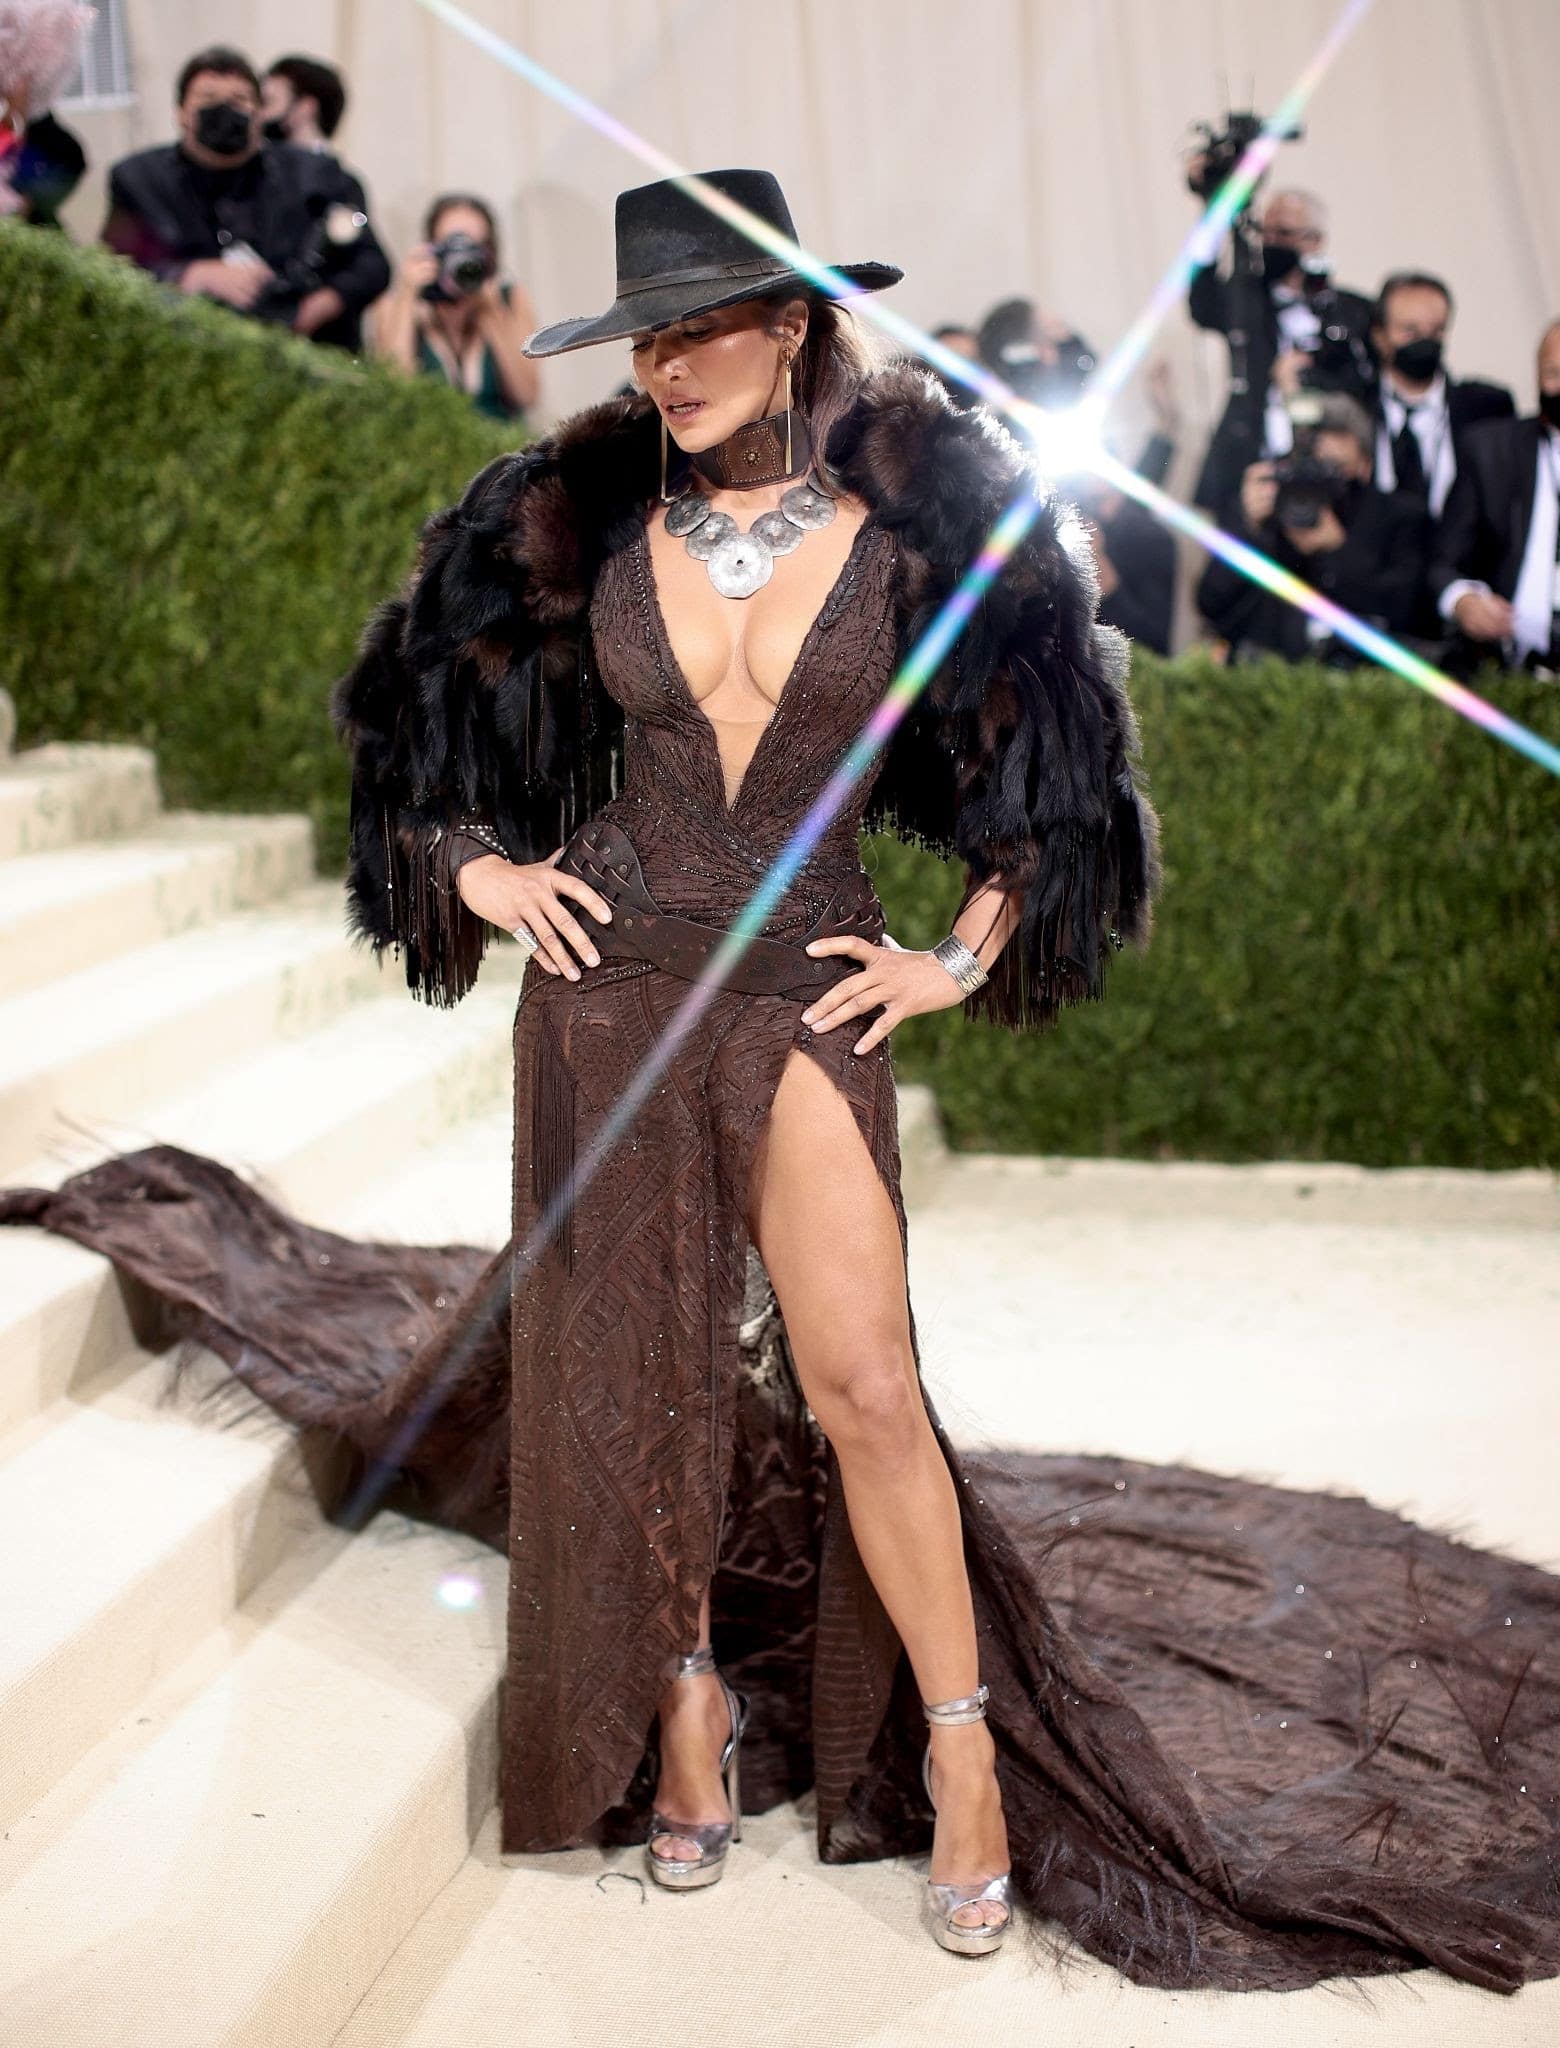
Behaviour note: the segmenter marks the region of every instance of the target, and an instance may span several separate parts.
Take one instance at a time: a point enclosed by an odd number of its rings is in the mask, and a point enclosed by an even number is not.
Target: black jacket
[[[1472,429],[1489,420],[1515,417],[1515,405],[1511,392],[1504,387],[1478,380],[1448,380],[1446,389],[1447,415],[1455,471],[1461,471],[1465,438]],[[1419,599],[1409,629],[1417,637],[1426,641],[1444,640],[1449,630],[1436,611],[1437,590],[1433,586],[1432,570],[1435,553],[1436,526],[1433,520],[1424,530],[1426,557]],[[1384,417],[1384,389],[1378,392],[1373,421],[1373,448],[1379,439]],[[1414,494],[1428,509],[1428,492]],[[1395,497],[1407,494],[1400,484],[1389,494]],[[1443,517],[1451,502],[1450,492],[1442,509]]]
[[[827,437],[826,460],[898,538],[897,626],[902,657],[960,582],[1004,510],[1021,495],[1038,514],[946,659],[898,721],[875,769],[865,823],[966,862],[969,893],[999,872],[1020,892],[1022,921],[966,1009],[1017,1029],[1043,1027],[1062,1004],[1101,994],[1108,943],[1146,940],[1158,874],[1156,818],[1134,775],[1138,736],[1125,685],[1128,649],[1121,634],[1096,625],[1097,581],[1067,504],[1034,494],[1033,459],[984,406],[957,411],[936,378],[903,362],[875,372]],[[355,664],[334,688],[331,716],[353,759],[350,927],[377,952],[404,949],[408,984],[427,1001],[454,1003],[469,989],[492,931],[451,887],[446,848],[463,813],[481,813],[515,860],[543,860],[623,784],[627,738],[623,710],[603,687],[588,642],[588,603],[601,562],[635,540],[657,484],[659,414],[645,395],[609,400],[572,416],[545,439],[485,467],[458,502],[426,522],[413,578],[368,621]]]
[[[1415,615],[1426,560],[1428,516],[1421,499],[1382,493],[1366,486],[1348,520],[1345,542],[1333,551],[1307,555],[1293,545],[1281,527],[1271,523],[1252,533],[1243,522],[1234,530],[1283,566],[1365,622],[1395,635],[1409,630]],[[1315,652],[1307,635],[1307,614],[1256,584],[1231,565],[1215,557],[1204,571],[1197,589],[1197,606],[1215,630],[1235,647],[1272,652],[1292,661],[1308,658]],[[1347,661],[1364,658],[1335,648]]]
[[[1516,409],[1512,393],[1505,387],[1475,379],[1455,380],[1448,377],[1446,389],[1448,421],[1455,464],[1460,468],[1463,443],[1469,430],[1489,420],[1515,417]],[[1383,422],[1385,385],[1378,389],[1373,410],[1373,428],[1378,439]]]
[[[1266,397],[1281,338],[1277,308],[1265,280],[1239,272],[1226,276],[1210,265],[1194,273],[1188,290],[1188,310],[1198,326],[1224,334],[1230,346],[1230,386],[1224,414],[1213,433],[1194,494],[1194,501],[1225,521],[1231,516],[1246,466],[1262,457]],[[1324,326],[1337,326],[1358,368],[1341,386],[1370,407],[1374,397],[1374,362],[1368,340],[1374,302],[1351,290],[1333,290],[1321,310]]]
[[[1101,602],[1100,621],[1121,629],[1133,642],[1139,642],[1165,657],[1171,652],[1177,558],[1173,536],[1160,520],[1134,500],[1124,499],[1112,519],[1099,522],[1104,546],[1120,579],[1115,590]]]
[[[361,313],[390,283],[390,267],[370,223],[352,243],[336,244],[322,232],[325,210],[336,204],[367,213],[362,185],[333,155],[284,143],[267,145],[235,170],[214,172],[192,161],[178,144],[156,145],[119,161],[111,170],[103,241],[167,283],[175,283],[188,263],[221,255],[225,237],[248,241],[280,277],[297,261],[314,255],[318,283],[333,285],[346,303],[343,316],[319,329],[313,338],[357,351],[361,343]]]
[[[1434,538],[1431,585],[1437,600],[1451,582],[1466,578],[1477,579],[1508,600],[1514,597],[1531,524],[1544,423],[1535,417],[1490,420],[1468,432],[1459,455],[1458,475]]]

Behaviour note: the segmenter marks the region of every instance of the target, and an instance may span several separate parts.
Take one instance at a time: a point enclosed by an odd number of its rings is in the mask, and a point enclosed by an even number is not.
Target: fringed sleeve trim
[[[455,883],[460,865],[479,851],[461,821],[479,818],[511,861],[542,860],[621,783],[622,717],[593,674],[580,622],[567,617],[545,626],[538,616],[518,539],[522,492],[546,467],[534,452],[500,458],[475,477],[459,504],[432,515],[422,530],[417,567],[401,594],[378,609],[364,630],[355,664],[333,687],[330,716],[352,760],[351,837],[347,894],[348,928],[378,954],[391,948],[404,962],[408,987],[423,1001],[449,1008],[468,992],[496,930],[467,907]]]
[[[1104,999],[1109,961],[1129,943],[1140,949],[1148,940],[1160,877],[1157,817],[1140,780],[1138,726],[1125,687],[1128,646],[1114,629],[1090,627],[1084,660],[1056,661],[1048,675],[1014,651],[1007,674],[1019,679],[1020,715],[1005,742],[980,749],[960,810],[957,837],[968,877],[956,919],[984,884],[996,878],[1018,905],[1018,923],[988,970],[988,981],[966,999],[966,1013],[1020,1033],[1048,1029],[1064,1007]]]

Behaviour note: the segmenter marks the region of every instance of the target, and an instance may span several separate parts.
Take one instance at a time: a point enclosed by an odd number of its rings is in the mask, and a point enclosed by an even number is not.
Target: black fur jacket
[[[404,952],[408,984],[425,999],[451,1005],[469,989],[493,930],[455,892],[447,851],[461,815],[482,815],[514,860],[542,860],[623,785],[625,717],[602,685],[588,642],[588,605],[599,565],[632,539],[659,471],[658,424],[651,400],[621,397],[574,414],[547,437],[484,467],[457,503],[427,520],[409,583],[368,621],[355,663],[332,690],[331,717],[353,760],[348,918],[358,940]],[[980,600],[944,665],[920,693],[880,757],[865,822],[965,863],[967,897],[992,875],[1022,892],[1022,920],[967,1010],[1021,1031],[1049,1024],[1061,1004],[1101,995],[1109,946],[1146,941],[1158,878],[1157,819],[1136,775],[1137,731],[1126,688],[1127,642],[1096,622],[1097,582],[1087,542],[1063,501],[1048,498],[1011,559]],[[898,536],[900,658],[946,601],[1014,495],[1037,482],[1032,458],[987,409],[959,411],[930,374],[906,360],[873,372],[826,440],[827,462]]]

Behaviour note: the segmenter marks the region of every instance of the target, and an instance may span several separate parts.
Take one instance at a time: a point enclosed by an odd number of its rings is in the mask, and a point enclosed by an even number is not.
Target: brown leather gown
[[[606,960],[575,983],[533,971],[517,1005],[513,1240],[503,1252],[362,1242],[302,1225],[215,1161],[163,1146],[119,1156],[62,1187],[0,1195],[0,1221],[40,1223],[103,1249],[163,1307],[159,1330],[214,1347],[273,1409],[352,1447],[351,1517],[391,1473],[395,1502],[508,1550],[511,1587],[500,1794],[506,1852],[641,1839],[655,1782],[654,1711],[674,1653],[695,1644],[700,1592],[710,1583],[716,1654],[754,1704],[742,1775],[750,1810],[815,1791],[819,1854],[833,1863],[925,1850],[932,1824],[917,1772],[926,1733],[909,1667],[855,1550],[831,1453],[799,1393],[778,1308],[747,1242],[741,1190],[788,1053],[800,1045],[842,1090],[905,1233],[890,1043],[857,1058],[847,1028],[813,1038],[798,999],[722,990],[679,1029],[636,1117],[548,1242],[529,1253],[545,1197],[589,1147],[689,996],[690,984],[641,960]],[[1560,1578],[1418,1526],[1360,1500],[1106,1457],[958,1453],[935,1425],[956,1479],[1018,1892],[1034,1930],[1154,1985],[1273,1989],[1431,1965],[1498,1992],[1560,1969]],[[602,812],[628,830],[661,907],[710,924],[731,924],[883,694],[894,666],[894,532],[869,519],[816,621],[729,808],[714,732],[673,660],[643,535],[607,560],[591,598],[596,660],[628,720],[627,782]],[[812,846],[762,930],[794,940],[859,865],[856,809],[846,805]]]

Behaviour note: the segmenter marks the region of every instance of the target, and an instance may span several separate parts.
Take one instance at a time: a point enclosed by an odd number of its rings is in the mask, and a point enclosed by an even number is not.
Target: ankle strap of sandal
[[[973,1694],[935,1704],[923,1702],[923,1711],[928,1721],[938,1725],[960,1725],[985,1718],[989,1689],[983,1682]]]
[[[692,1651],[680,1653],[677,1658],[676,1676],[681,1677],[714,1673],[718,1669],[712,1645],[704,1645]]]

